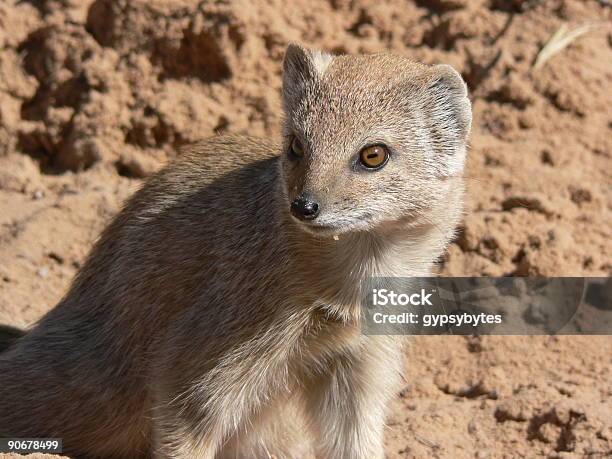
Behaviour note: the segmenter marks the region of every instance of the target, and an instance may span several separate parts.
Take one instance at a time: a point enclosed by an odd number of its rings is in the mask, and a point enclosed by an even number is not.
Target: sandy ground
[[[609,276],[612,270],[611,215],[612,51],[611,8],[606,1],[440,0],[395,1],[369,0],[212,2],[179,0],[5,0],[0,2],[0,322],[27,327],[59,300],[100,230],[145,177],[176,155],[181,145],[221,132],[239,132],[262,136],[278,135],[280,120],[280,64],[285,43],[293,40],[338,53],[390,51],[429,63],[446,62],[460,70],[470,87],[475,112],[467,177],[470,191],[463,231],[441,262],[443,275],[524,275]],[[392,407],[386,445],[388,458],[609,457],[612,453],[612,339],[608,337],[418,337],[406,355],[406,385]],[[594,27],[538,69],[532,68],[539,51],[557,29],[564,24],[571,29],[588,23]]]

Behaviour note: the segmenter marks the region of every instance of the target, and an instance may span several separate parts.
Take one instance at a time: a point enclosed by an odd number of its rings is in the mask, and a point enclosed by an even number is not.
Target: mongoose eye
[[[292,155],[297,158],[302,158],[304,153],[303,146],[301,142],[297,137],[293,137],[292,142],[291,140],[290,150]]]
[[[378,169],[384,166],[389,158],[389,154],[388,150],[385,146],[381,145],[375,145],[364,148],[360,153],[360,160],[363,166],[369,169]]]

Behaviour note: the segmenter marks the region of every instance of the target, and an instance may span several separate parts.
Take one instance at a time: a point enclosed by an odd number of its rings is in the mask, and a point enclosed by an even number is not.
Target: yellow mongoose
[[[64,299],[33,328],[0,355],[0,437],[62,437],[66,453],[91,458],[297,458],[310,447],[318,459],[371,459],[384,457],[382,445],[385,406],[396,390],[401,367],[401,341],[389,336],[369,337],[359,332],[359,281],[371,275],[402,276],[426,275],[449,241],[462,212],[463,186],[461,178],[472,114],[465,84],[457,72],[447,65],[427,66],[391,55],[332,56],[290,44],[284,60],[283,93],[285,120],[282,143],[237,136],[219,137],[194,145],[142,187],[103,233]]]

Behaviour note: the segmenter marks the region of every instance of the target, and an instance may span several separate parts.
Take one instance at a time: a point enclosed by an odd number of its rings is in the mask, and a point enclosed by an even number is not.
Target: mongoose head
[[[471,109],[466,86],[458,72],[448,65],[425,66],[394,55],[332,56],[291,44],[287,49],[283,66],[284,141],[280,167],[287,208],[305,230],[318,234],[340,234],[351,231],[371,231],[386,225],[406,223],[425,219],[432,206],[442,207],[451,195],[462,190],[461,178],[466,154],[466,145],[471,123]]]

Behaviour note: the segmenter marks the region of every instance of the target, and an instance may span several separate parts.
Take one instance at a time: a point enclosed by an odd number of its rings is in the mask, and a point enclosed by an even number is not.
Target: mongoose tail
[[[26,334],[24,330],[14,327],[7,325],[0,325],[0,352],[3,352],[13,345],[17,340]]]

